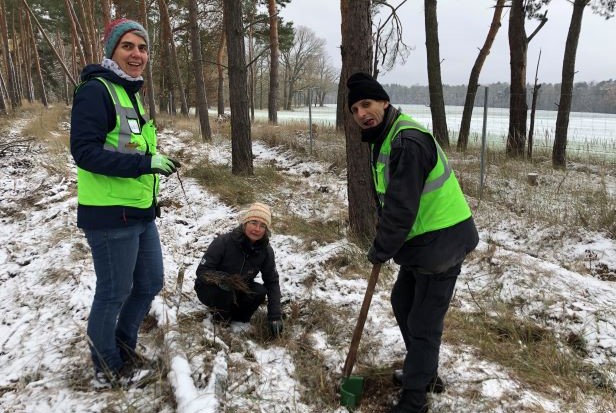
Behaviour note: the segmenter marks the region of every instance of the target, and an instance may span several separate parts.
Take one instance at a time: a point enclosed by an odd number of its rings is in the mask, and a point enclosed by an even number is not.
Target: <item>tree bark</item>
[[[508,30],[510,51],[510,86],[509,127],[506,148],[506,152],[509,157],[523,157],[524,153],[526,134],[526,126],[528,106],[526,100],[526,78],[527,48],[528,44],[525,29],[525,21],[524,0],[512,0]]]
[[[103,18],[103,27],[106,27],[107,25],[111,20],[111,9],[110,5],[109,0],[100,0],[100,5]]]
[[[555,137],[552,154],[552,164],[554,168],[562,169],[566,169],[566,150],[569,119],[571,108],[573,84],[575,72],[575,66],[577,49],[581,28],[583,14],[585,7],[589,4],[589,0],[575,0],[564,53],[562,70],[561,91],[556,122]]]
[[[80,15],[76,19],[77,25],[81,24],[84,46],[85,55],[88,63],[94,63],[97,59],[95,58],[94,45],[94,37],[91,32],[91,28],[87,18],[86,12],[83,3],[84,0],[75,0],[76,5],[77,4]]]
[[[81,38],[77,26],[76,20],[76,16],[73,8],[69,0],[65,0],[65,4],[67,11],[67,18],[71,25],[71,29],[72,35],[74,42],[74,47],[77,51],[80,58],[81,65],[84,66],[88,63],[87,62],[82,44]]]
[[[156,107],[155,98],[154,83],[152,71],[153,63],[149,62],[146,67],[145,72],[145,82],[146,98],[148,103],[149,115],[150,119],[155,121],[156,117]],[[141,0],[139,6],[139,13],[142,24],[147,33],[149,31],[149,27],[147,15],[147,9],[146,0]],[[148,49],[150,57],[152,53],[153,45],[149,43]],[[150,35],[150,39],[152,38]]]
[[[25,46],[33,42],[33,34],[31,30],[28,30],[27,26],[24,20],[28,15],[27,11],[21,10],[19,15],[21,38],[20,46],[21,50],[22,62],[23,67],[26,98],[29,102],[34,102],[34,89],[31,71],[32,66],[31,49]]]
[[[541,51],[540,51],[537,63],[533,90],[531,107],[530,118],[529,131],[528,136],[527,157],[530,161],[532,158],[533,144],[534,126],[536,107],[538,97],[541,84],[538,83],[538,72],[540,61],[541,55]]]
[[[224,70],[223,63],[225,47],[225,41],[226,37],[225,33],[225,29],[223,26],[221,30],[220,38],[217,55],[217,65],[218,79],[217,102],[218,116],[224,115],[225,108],[224,93]]]
[[[48,102],[47,95],[43,78],[40,64],[40,60],[32,26],[30,16],[27,12],[26,15],[26,19],[27,29],[30,36],[32,40],[32,49],[34,65],[36,72],[36,76],[41,95],[41,101],[44,106],[48,108]]]
[[[2,73],[1,69],[0,71],[0,114],[5,115],[9,114],[8,113],[8,106],[6,102],[6,98],[8,98],[8,93],[6,88],[4,79]]]
[[[434,136],[441,146],[447,148],[449,147],[449,141],[441,76],[439,44],[438,35],[437,0],[425,0],[425,22],[426,40],[427,64],[430,98],[430,106],[432,117]]]
[[[201,136],[203,141],[211,141],[211,130],[209,122],[208,106],[207,101],[205,83],[203,72],[203,61],[201,49],[200,33],[197,19],[198,15],[197,0],[189,0],[189,15],[190,23],[191,45],[193,60],[193,67],[195,78],[195,84],[197,99],[197,111],[200,122]]]
[[[228,68],[229,85],[229,96],[231,111],[232,171],[233,175],[253,175],[253,165],[250,123],[248,111],[248,105],[247,80],[243,24],[242,19],[242,0],[223,0],[224,23],[227,40]]]
[[[268,99],[268,121],[273,124],[278,124],[277,117],[279,80],[278,76],[279,60],[278,20],[278,14],[275,0],[268,0],[268,6],[270,30],[270,81]]]
[[[341,0],[341,15],[342,21],[341,28],[342,46],[341,44],[342,66],[340,78],[340,84],[344,89],[339,89],[339,108],[344,108],[343,114],[346,143],[347,177],[349,218],[350,232],[361,239],[369,239],[374,236],[376,225],[376,208],[374,196],[373,182],[370,164],[370,151],[369,146],[361,142],[360,129],[353,119],[347,104],[346,80],[354,73],[359,71],[369,73],[372,53],[370,0],[353,0],[352,5],[349,0]]]
[[[177,86],[176,90],[180,98],[181,108],[181,112],[184,116],[188,116],[188,106],[185,93],[184,86],[181,74],[171,27],[167,5],[165,0],[158,0],[160,12],[161,25],[163,34],[162,38],[168,42],[169,48],[168,47],[170,62],[169,60],[170,65],[174,72],[175,79],[174,79]]]
[[[6,20],[6,8],[3,0],[0,0],[0,36],[2,37],[3,53],[6,68],[7,78],[6,80],[8,93],[11,105],[13,110],[21,106],[20,95],[19,97],[17,86],[17,78],[14,64],[11,51],[10,50],[8,34],[8,28]]]
[[[457,145],[457,150],[462,151],[466,151],[468,144],[468,140],[472,116],[476,95],[479,85],[478,81],[484,63],[490,51],[496,36],[501,26],[501,21],[502,12],[505,0],[497,0],[491,24],[485,41],[476,59],[470,74],[468,83],[467,90]]]
[[[22,2],[28,11],[32,19],[33,19],[41,33],[50,47],[54,54],[56,58],[62,67],[74,86],[76,86],[76,83],[71,73],[46,33],[26,1],[27,0],[22,0]]]

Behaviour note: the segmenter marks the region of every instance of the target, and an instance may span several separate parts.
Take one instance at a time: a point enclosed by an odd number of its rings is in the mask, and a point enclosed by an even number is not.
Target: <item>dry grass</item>
[[[235,175],[227,168],[205,162],[186,171],[186,175],[196,179],[209,190],[219,196],[223,202],[229,205],[244,205],[252,203],[261,198],[263,193],[269,193],[274,192],[275,188],[280,185],[284,185],[285,179],[271,167],[258,167],[254,168],[254,176],[241,176]]]
[[[475,199],[481,198],[477,214],[489,209],[506,211],[542,226],[561,225],[573,232],[576,227],[605,232],[616,239],[616,200],[609,190],[615,181],[613,165],[582,164],[583,158],[573,159],[567,172],[552,169],[549,155],[536,152],[535,161],[511,160],[498,151],[488,152],[485,189],[479,190],[479,160],[472,149],[463,154],[451,151],[449,155],[465,193]],[[588,352],[584,338],[572,332],[562,337],[533,320],[516,318],[513,306],[490,297],[480,297],[482,311],[463,312],[453,307],[448,314],[444,338],[448,344],[470,346],[477,352],[478,358],[492,361],[507,368],[518,380],[540,394],[564,401],[565,405],[575,409],[583,394],[591,395],[603,401],[607,411],[616,411],[616,394],[614,383],[609,382],[604,371],[583,361]],[[293,354],[296,367],[296,378],[306,389],[304,397],[311,405],[328,408],[337,407],[337,377],[314,346],[313,333],[322,333],[331,347],[348,349],[355,316],[353,309],[336,307],[319,300],[308,299],[289,303],[283,337],[276,340]],[[300,184],[297,180],[283,176],[274,165],[258,166],[253,177],[237,177],[226,168],[206,163],[186,171],[229,205],[245,205],[263,197],[275,199],[280,188],[293,188]],[[297,152],[298,156],[330,163],[334,172],[345,169],[344,138],[331,129],[319,130],[311,154],[303,124],[279,126],[256,124],[253,128],[253,138],[262,140],[273,146],[285,146]],[[346,218],[324,222],[309,220],[282,212],[277,215],[276,231],[301,237],[307,247],[334,242],[346,236],[347,225]],[[376,412],[386,411],[387,406],[396,395],[392,391],[390,381],[391,367],[368,364],[357,367],[366,379],[365,397],[362,406],[365,411]],[[218,344],[205,340],[200,332],[205,312],[182,316],[178,321],[183,348],[187,349],[189,359],[201,359],[205,371],[211,362],[205,354],[215,354],[220,348]],[[27,136],[36,136],[67,151],[65,137],[51,135],[65,115],[61,110],[52,116],[52,111],[31,108],[37,114],[27,129]],[[363,245],[357,250],[345,250],[323,263],[324,269],[336,269],[341,276],[350,278],[366,273],[358,264]],[[200,139],[197,119],[159,115],[159,128],[188,129],[196,140]],[[266,346],[273,341],[268,333],[265,313],[259,310],[253,320],[254,328],[248,338]],[[242,351],[242,341],[228,329],[222,328],[215,333],[234,351]],[[157,343],[154,348],[165,348],[162,329],[152,329],[146,336]],[[370,360],[371,337],[364,336],[360,350],[363,360]],[[125,405],[120,395],[114,407],[125,411],[135,411],[144,405]],[[212,122],[214,132],[228,136],[229,125]],[[526,180],[528,172],[539,173],[539,186],[530,186]],[[318,285],[318,273],[306,278],[306,287]],[[161,389],[161,398],[172,398],[170,389]],[[495,266],[489,270],[494,274],[504,269]],[[490,248],[483,260],[490,262]],[[0,388],[0,394],[16,389]],[[25,203],[34,203],[36,199],[25,199]],[[239,371],[245,366],[229,366]],[[53,277],[66,277],[62,272]]]
[[[563,400],[568,406],[576,406],[581,395],[595,395],[606,403],[616,407],[616,394],[613,383],[609,383],[606,372],[582,360],[586,352],[584,340],[580,337],[570,333],[567,337],[559,337],[549,329],[539,326],[530,320],[524,320],[514,315],[513,309],[502,303],[494,303],[484,308],[490,313],[474,312],[463,312],[453,308],[448,312],[443,340],[454,345],[469,345],[475,348],[479,359],[489,360],[507,368],[517,379],[538,393],[547,395],[552,398]]]
[[[272,146],[282,146],[293,150],[299,155],[305,157],[310,157],[329,164],[331,170],[342,171],[346,166],[345,138],[343,134],[336,132],[335,127],[319,125],[313,129],[312,143],[310,140],[310,136],[305,123],[300,122],[290,123],[286,123],[283,125],[272,125],[265,122],[255,122],[252,128],[252,138],[261,140]]]

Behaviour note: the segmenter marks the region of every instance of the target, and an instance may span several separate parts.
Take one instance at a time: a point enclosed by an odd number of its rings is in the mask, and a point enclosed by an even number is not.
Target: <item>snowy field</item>
[[[0,318],[0,412],[105,412],[254,413],[343,413],[347,409],[334,405],[324,407],[318,396],[308,392],[289,344],[305,339],[314,357],[315,370],[328,370],[333,377],[340,374],[351,338],[328,331],[312,331],[306,336],[301,323],[288,322],[283,340],[263,339],[258,323],[215,326],[192,290],[197,263],[212,238],[236,226],[237,205],[227,205],[196,180],[182,176],[183,191],[177,176],[162,179],[161,199],[169,201],[158,224],[162,241],[166,280],[164,290],[155,300],[141,334],[139,350],[149,356],[163,358],[169,368],[159,382],[138,390],[96,392],[91,386],[92,371],[85,336],[88,313],[96,281],[87,242],[76,225],[76,173],[69,151],[54,155],[44,142],[29,150],[0,158]],[[517,318],[528,320],[562,337],[573,334],[584,339],[585,360],[614,391],[616,356],[616,291],[614,282],[593,276],[592,267],[601,264],[608,274],[616,271],[616,243],[604,234],[579,228],[548,226],[515,213],[503,205],[482,205],[470,198],[482,240],[463,268],[452,306],[462,312],[478,312],[478,297],[489,295],[500,302],[513,303]],[[307,248],[300,236],[276,233],[276,214],[292,214],[310,221],[344,220],[346,205],[346,176],[333,174],[325,164],[301,159],[283,148],[271,148],[253,141],[255,165],[276,165],[283,175],[297,184],[291,189],[283,187],[261,200],[274,206],[273,242],[286,314],[301,313],[317,302],[348,310],[347,334],[354,325],[364,295],[369,263],[357,252],[365,271],[352,277],[330,263],[342,252],[357,249],[345,238]],[[615,412],[614,398],[607,400],[553,384],[543,392],[523,381],[507,367],[483,358],[473,346],[443,341],[440,373],[448,385],[446,393],[431,396],[432,412]],[[390,276],[378,283],[362,340],[370,345],[361,352],[358,365],[388,368],[402,360],[405,349],[389,306]],[[216,137],[212,143],[198,143],[185,131],[165,129],[159,135],[162,152],[181,159],[185,171],[204,160],[230,169],[230,142]],[[359,407],[358,413],[377,413],[386,410],[398,397],[393,384],[379,407]],[[25,120],[16,120],[4,134],[10,138],[19,138]],[[615,198],[615,176],[602,177]],[[56,133],[63,139],[68,136],[68,124],[62,123]],[[600,180],[597,176],[581,173],[582,180]],[[388,264],[388,274],[395,272],[395,265]]]

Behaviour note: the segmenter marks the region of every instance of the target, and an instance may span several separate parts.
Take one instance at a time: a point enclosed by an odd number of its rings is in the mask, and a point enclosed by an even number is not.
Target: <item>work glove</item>
[[[374,247],[374,245],[372,245],[369,250],[367,254],[367,258],[371,264],[372,263],[374,265],[383,263],[376,255],[376,251]]]
[[[165,176],[169,176],[178,170],[176,169],[182,165],[179,162],[160,154],[154,154],[151,159],[151,168],[153,172],[161,174]]]
[[[278,337],[282,334],[283,328],[283,324],[282,320],[270,320],[269,322],[269,326],[270,332],[273,337]]]

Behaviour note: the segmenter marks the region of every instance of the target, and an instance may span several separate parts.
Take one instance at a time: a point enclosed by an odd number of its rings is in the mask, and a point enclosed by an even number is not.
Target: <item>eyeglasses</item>
[[[253,226],[257,226],[261,229],[267,229],[267,225],[265,223],[255,220],[251,220],[246,223]]]

